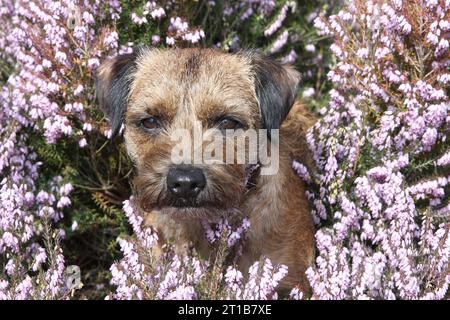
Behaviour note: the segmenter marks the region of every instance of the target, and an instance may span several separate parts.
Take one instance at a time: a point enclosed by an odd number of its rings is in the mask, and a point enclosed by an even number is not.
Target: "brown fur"
[[[146,223],[157,229],[161,239],[161,245],[168,239],[175,239],[178,250],[183,253],[189,245],[205,256],[210,256],[210,248],[201,225],[201,218],[212,221],[234,210],[250,218],[251,228],[238,266],[244,271],[262,256],[270,258],[274,264],[286,264],[289,269],[288,275],[281,284],[281,288],[291,288],[297,285],[305,291],[309,290],[304,272],[312,263],[314,256],[313,224],[305,192],[305,186],[292,169],[293,158],[311,164],[306,145],[305,133],[315,120],[299,102],[295,103],[280,129],[280,167],[278,173],[272,176],[257,176],[254,181],[255,186],[247,191],[245,184],[245,165],[200,165],[207,179],[206,188],[199,195],[200,208],[176,208],[171,206],[171,200],[167,197],[166,174],[171,165],[170,153],[174,144],[168,136],[174,129],[183,128],[191,130],[194,121],[201,121],[205,128],[213,126],[213,120],[226,115],[231,115],[245,121],[246,128],[260,129],[264,126],[255,86],[255,64],[260,68],[280,68],[275,63],[252,53],[228,54],[209,49],[158,50],[154,49],[139,53],[132,70],[127,75],[130,84],[124,121],[126,147],[137,168],[137,174],[134,180],[134,192],[140,206],[146,213]],[[164,129],[156,136],[151,136],[137,125],[140,119],[150,115],[158,117],[164,124]],[[282,86],[291,86],[297,78],[296,71],[284,65],[283,73],[274,74],[275,80]],[[102,83],[110,84],[112,75],[112,62],[105,62],[98,73],[101,89]]]

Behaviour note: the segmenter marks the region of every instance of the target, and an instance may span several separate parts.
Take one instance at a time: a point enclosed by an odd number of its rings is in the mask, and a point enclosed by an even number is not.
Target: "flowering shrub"
[[[114,20],[114,8],[111,12],[112,17],[107,17],[97,4],[87,4],[81,8],[72,2],[56,2],[2,1],[0,15],[3,25],[0,43],[3,59],[17,66],[17,71],[12,73],[3,87],[0,99],[0,131],[1,143],[0,152],[1,194],[0,215],[0,265],[7,273],[1,273],[0,296],[4,298],[60,298],[66,296],[69,288],[65,288],[63,277],[65,265],[59,240],[65,236],[65,231],[56,225],[63,217],[63,210],[74,201],[69,198],[74,188],[69,181],[74,169],[65,161],[64,154],[74,147],[85,148],[92,130],[101,130],[101,125],[97,126],[95,114],[91,107],[93,101],[92,84],[92,72],[99,64],[100,55],[118,49],[117,32],[107,27],[96,30],[94,16]],[[31,277],[29,272],[38,274]],[[66,150],[58,153],[58,148]],[[91,146],[97,145],[94,139]]]
[[[303,50],[308,25],[298,19],[308,12],[310,21],[320,11],[323,3],[319,1],[301,11],[294,1],[217,1],[203,1],[185,5],[172,1],[143,3],[112,1],[18,1],[2,0],[0,7],[0,79],[2,86],[0,101],[0,185],[1,193],[0,218],[0,298],[68,298],[69,288],[65,288],[63,273],[66,264],[75,264],[81,267],[84,284],[83,295],[90,297],[104,297],[110,277],[109,268],[114,258],[119,256],[116,239],[120,234],[122,239],[131,231],[121,208],[122,202],[128,198],[131,189],[128,182],[131,167],[119,141],[110,141],[111,130],[97,108],[94,97],[93,72],[103,59],[108,56],[130,51],[135,42],[161,46],[187,46],[198,45],[219,47],[228,50],[236,50],[243,46],[256,46],[268,51],[272,42],[282,34],[285,40],[276,44],[276,54],[292,62]],[[324,68],[326,63],[316,64],[312,55],[302,61],[303,66],[315,65]],[[311,47],[318,38],[309,34],[308,43]],[[234,232],[229,242],[235,242],[238,233]],[[120,240],[122,250],[129,248]],[[290,36],[287,42],[285,34],[288,28]],[[304,77],[313,77],[315,73],[311,72]]]
[[[303,78],[302,96],[322,116],[308,137],[317,168],[310,173],[300,162],[293,167],[310,186],[308,193],[317,225],[317,264],[307,272],[315,298],[445,298],[450,280],[448,258],[450,250],[448,188],[450,155],[448,149],[449,18],[450,2],[442,0],[351,1],[342,12],[327,18],[340,1],[305,1],[261,0],[180,2],[176,1],[104,1],[0,0],[0,206],[0,299],[48,299],[76,297],[122,299],[171,299],[176,298],[277,299],[275,288],[287,272],[285,266],[273,266],[269,260],[256,261],[246,276],[234,268],[230,255],[239,256],[240,247],[250,226],[246,220],[234,227],[225,220],[216,225],[205,225],[205,231],[217,254],[210,262],[194,257],[179,257],[170,247],[158,257],[154,254],[157,234],[142,227],[142,219],[131,206],[128,179],[132,167],[124,152],[120,139],[110,140],[111,130],[96,106],[92,74],[105,57],[131,51],[133,46],[141,43],[164,47],[207,46],[232,52],[247,47],[257,47],[287,63],[295,63]],[[66,281],[65,268],[71,264],[80,265],[84,289],[78,291]],[[335,40],[330,49],[338,61],[328,75],[330,82],[324,81],[331,60],[328,50],[327,36]],[[304,294],[294,287],[288,298],[302,300]]]
[[[158,238],[157,234],[150,228],[144,226],[142,217],[133,207],[129,200],[125,200],[123,208],[133,228],[135,238],[127,240],[120,238],[119,243],[124,256],[121,260],[111,266],[112,281],[117,287],[116,291],[106,298],[111,299],[195,299],[199,298],[248,299],[272,299],[277,298],[276,287],[281,279],[285,277],[288,271],[286,266],[278,266],[274,269],[270,260],[266,259],[256,262],[250,267],[248,279],[244,280],[243,274],[232,266],[228,266],[226,273],[222,272],[228,252],[240,242],[236,241],[245,237],[245,231],[250,227],[249,223],[245,218],[242,224],[233,230],[232,226],[224,219],[215,225],[205,224],[205,231],[211,244],[216,246],[216,254],[210,266],[208,261],[202,261],[193,256],[187,256],[179,257],[174,251],[170,249],[162,253],[160,257],[154,254]],[[226,285],[221,285],[223,279]]]
[[[450,283],[449,255],[450,251],[449,160],[448,135],[450,126],[448,89],[449,77],[449,35],[450,2],[446,1],[354,1],[343,10],[328,19],[320,18],[314,22],[320,33],[332,36],[334,40],[331,49],[339,61],[327,75],[336,88],[330,91],[330,104],[321,110],[322,119],[315,125],[308,137],[309,148],[313,151],[317,170],[310,183],[315,192],[309,192],[316,221],[321,226],[316,235],[318,254],[316,266],[308,270],[307,275],[312,285],[315,298],[324,299],[356,298],[361,299],[443,299]],[[304,173],[303,166],[296,164],[297,172]]]

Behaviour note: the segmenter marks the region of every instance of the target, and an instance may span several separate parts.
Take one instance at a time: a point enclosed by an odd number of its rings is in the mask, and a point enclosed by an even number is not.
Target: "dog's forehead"
[[[209,83],[234,80],[245,81],[251,81],[251,67],[249,61],[245,55],[233,54],[229,54],[213,49],[184,49],[160,50],[155,49],[145,51],[138,57],[138,68],[136,74],[136,80],[144,80],[157,81],[161,75],[179,83],[196,81],[209,80]]]
[[[163,105],[167,112],[174,111],[182,105],[201,109],[205,105],[241,105],[256,101],[254,87],[253,74],[249,60],[243,55],[225,53],[211,49],[188,49],[158,50],[154,49],[143,52],[137,61],[137,68],[131,88],[130,97],[130,104],[142,105],[146,102]]]

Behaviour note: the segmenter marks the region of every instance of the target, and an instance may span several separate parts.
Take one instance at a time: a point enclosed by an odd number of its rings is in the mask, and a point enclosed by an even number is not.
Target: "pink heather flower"
[[[358,49],[358,50],[356,54],[359,58],[363,59],[367,59],[369,55],[369,51],[368,48],[362,48]]]
[[[249,229],[250,227],[250,222],[247,217],[242,220],[240,227],[239,225],[235,231],[231,230],[231,232],[228,238],[228,246],[230,247],[234,246],[237,242],[238,240],[242,239],[242,238]]]
[[[123,202],[123,209],[129,221],[133,228],[134,232],[142,243],[143,246],[149,249],[153,247],[156,243],[158,239],[157,235],[151,228],[143,227],[143,219],[134,209],[129,199]]]
[[[74,102],[72,106],[72,108],[73,112],[77,113],[81,113],[83,111],[84,107],[82,103],[78,102]]]
[[[32,278],[28,275],[17,285],[16,290],[16,294],[15,299],[20,300],[24,300],[29,299],[33,292],[33,287]]]
[[[83,126],[83,130],[87,132],[90,132],[92,129],[92,124],[88,123],[84,123]]]
[[[66,207],[70,205],[71,203],[71,202],[70,198],[69,198],[65,196],[64,196],[62,197],[61,197],[57,204],[57,208],[60,208],[61,209]]]
[[[339,83],[342,79],[342,78],[339,74],[332,70],[330,71],[329,71],[327,75],[328,79],[334,83]]]
[[[203,30],[196,30],[194,31],[185,33],[182,37],[183,40],[189,41],[194,44],[199,42],[201,39],[205,37]]]
[[[436,164],[439,166],[449,166],[450,164],[450,152],[448,152],[446,153],[436,161]]]
[[[48,60],[47,59],[43,59],[41,64],[43,64],[41,65],[45,68],[50,68],[52,67],[52,63]]]
[[[294,160],[293,163],[293,168],[297,173],[298,176],[304,181],[308,183],[311,181],[311,178],[307,168],[302,164]]]
[[[92,58],[88,60],[88,67],[91,69],[96,69],[100,64],[100,62],[98,58]]]
[[[147,24],[148,22],[145,16],[141,17],[140,17],[134,12],[132,12],[131,16],[131,20],[136,24],[138,25]]]
[[[35,254],[35,258],[32,268],[33,271],[37,271],[39,267],[40,267],[42,263],[46,262],[47,258],[47,256],[46,252],[44,248],[39,248],[37,253]]]
[[[317,33],[320,35],[326,35],[330,34],[330,31],[326,23],[324,22],[322,17],[317,17],[319,18],[314,19],[314,26],[317,30]]]
[[[71,103],[67,103],[66,105],[65,103],[64,110],[67,112],[72,112],[73,110],[72,108],[72,104]]]
[[[281,63],[284,64],[294,64],[297,59],[298,56],[295,50],[293,48],[287,55],[282,58]]]
[[[312,52],[311,53],[315,52],[316,49],[314,45],[312,44],[308,44],[305,46],[305,50],[308,52]]]
[[[383,183],[387,181],[392,172],[388,168],[381,166],[383,167],[375,167],[367,171],[366,175],[373,180],[378,182],[379,183]]]
[[[449,46],[449,41],[446,39],[442,38],[439,42],[437,47],[435,51],[435,56],[440,56],[440,55],[445,53],[448,52]]]
[[[133,52],[133,48],[134,44],[133,42],[129,42],[125,45],[121,45],[119,50],[118,53],[119,54],[128,54]]]
[[[436,128],[440,127],[445,121],[446,116],[448,113],[449,107],[450,105],[445,103],[441,103],[439,104],[430,104],[426,109],[423,117],[424,119],[426,124],[432,126]]]
[[[216,223],[211,224],[206,221],[202,221],[202,225],[205,231],[206,236],[209,242],[212,244],[219,240],[225,235],[227,238],[227,242],[229,247],[233,247],[243,238],[250,227],[250,222],[248,218],[244,218],[240,221],[240,225],[236,226],[230,225],[228,219],[222,218]]]
[[[280,51],[288,41],[289,34],[287,30],[285,30],[275,41],[272,45],[269,50],[270,53],[275,53]]]
[[[259,299],[257,300],[277,299],[277,294],[275,289],[281,280],[286,276],[288,271],[286,266],[282,265],[274,270],[274,268],[270,260],[266,258],[259,262],[260,261],[255,262],[249,269],[249,275],[247,283],[245,283],[242,292],[242,299],[251,300]]]
[[[161,40],[160,36],[158,35],[153,35],[152,38],[152,44],[155,45],[159,44]]]
[[[168,37],[170,36],[166,37],[166,44],[170,46],[176,45],[175,44],[175,39],[172,37]]]
[[[427,128],[422,138],[422,144],[425,151],[430,151],[435,143],[436,143],[438,135],[436,128]]]
[[[110,33],[105,37],[103,42],[105,46],[111,49],[115,49],[118,47],[118,43],[119,37],[117,32],[114,31]]]
[[[375,57],[378,61],[384,58],[389,54],[391,53],[389,49],[390,48],[384,47],[379,47],[381,48],[377,48],[375,52]]]
[[[5,231],[0,239],[0,252],[6,251],[5,250],[6,248],[10,248],[13,252],[17,252],[19,249],[19,242],[17,238],[11,233],[7,231],[6,232]]]
[[[352,14],[365,17],[356,29],[351,16],[316,20],[315,24],[319,33],[333,36],[336,45],[334,49],[338,62],[328,75],[337,88],[330,91],[330,105],[320,111],[323,116],[306,137],[318,170],[314,177],[316,191],[307,193],[313,204],[313,218],[318,225],[327,217],[333,217],[316,232],[318,255],[315,265],[306,272],[313,290],[313,299],[417,299],[421,298],[436,299],[443,298],[448,289],[448,277],[439,266],[448,264],[448,254],[437,248],[443,248],[448,234],[448,221],[439,224],[433,219],[449,212],[444,190],[448,187],[449,180],[438,166],[447,163],[446,154],[440,148],[445,139],[445,125],[447,121],[448,97],[438,82],[445,81],[445,72],[436,61],[428,61],[426,68],[437,73],[434,79],[422,78],[417,75],[410,79],[408,69],[416,63],[396,58],[408,51],[415,52],[416,48],[403,40],[416,26],[415,16],[401,16],[407,4],[403,1],[393,1],[381,4],[376,1],[368,1],[364,7],[347,6]],[[423,46],[431,57],[441,41],[441,34],[438,29],[439,13],[433,10],[426,13],[429,29]],[[422,162],[427,164],[437,177],[412,181],[403,174],[414,171]],[[370,166],[359,167],[357,160],[370,159]],[[367,32],[377,35],[378,43],[366,39]],[[438,152],[440,156],[430,161],[426,152]],[[361,147],[370,145],[366,156],[360,154]],[[377,122],[363,121],[364,117],[377,117]],[[364,48],[374,48],[374,56],[370,55]],[[355,63],[364,59],[365,66]],[[351,36],[353,45],[347,45]],[[398,89],[385,83],[396,84]],[[419,200],[426,205],[416,205]],[[424,175],[417,171],[417,178]],[[430,6],[438,6],[437,1]]]
[[[36,200],[40,203],[45,203],[49,200],[50,196],[46,191],[41,190],[37,195]]]
[[[340,46],[336,44],[332,44],[330,47],[330,49],[337,57],[344,58],[344,54],[345,54],[342,50]]]
[[[65,52],[57,51],[55,55],[55,60],[62,64],[67,65],[69,64],[66,53]]]
[[[307,98],[311,97],[315,95],[315,89],[311,87],[307,87],[309,88],[305,88],[302,95],[304,97],[302,98]]]
[[[248,7],[240,17],[240,20],[243,21],[247,20],[254,12],[253,8],[252,7]]]
[[[160,19],[166,15],[165,12],[165,10],[161,7],[160,7],[156,9],[151,11],[150,14],[151,15],[153,19]]]
[[[439,39],[438,35],[434,33],[431,31],[428,33],[426,38],[429,43],[433,45],[437,45],[439,41]]]
[[[240,299],[242,294],[243,281],[243,277],[242,273],[238,270],[231,266],[230,265],[227,269],[224,277],[227,288],[228,294],[228,299]]]
[[[408,188],[408,191],[417,199],[440,198],[444,196],[445,194],[444,188],[448,185],[449,181],[446,177],[442,177],[432,180],[424,181],[414,185]]]
[[[112,53],[103,45],[114,47],[119,37],[112,28],[109,32],[101,33],[95,21],[101,14],[99,7],[83,3],[75,6],[64,2],[53,5],[38,5],[34,1],[4,7],[8,15],[0,14],[5,33],[0,32],[0,45],[3,59],[16,61],[18,68],[11,74],[0,95],[0,106],[8,106],[9,111],[5,114],[5,108],[0,108],[0,177],[0,254],[12,258],[4,261],[13,282],[6,279],[7,286],[1,289],[0,296],[12,299],[41,299],[62,298],[65,291],[62,276],[64,261],[58,243],[52,244],[53,240],[63,236],[63,231],[55,225],[63,216],[62,208],[67,207],[71,202],[69,195],[73,188],[70,184],[63,184],[61,177],[41,179],[39,168],[44,165],[29,146],[28,135],[42,136],[47,143],[55,143],[61,138],[66,138],[68,145],[76,141],[79,131],[78,124],[86,119],[85,100],[92,101],[92,95],[83,96],[85,83],[79,83],[78,71],[85,75],[91,74],[87,68],[96,68],[99,64],[99,58]],[[111,14],[121,11],[117,1],[110,1]],[[50,235],[42,231],[42,226],[50,224]],[[36,275],[26,276],[22,270],[33,270]],[[37,243],[49,243],[49,247],[40,248]],[[32,130],[25,134],[24,127]],[[102,16],[102,21],[107,22],[107,18]],[[72,101],[72,97],[77,97],[78,101]],[[46,261],[46,255],[53,258]],[[86,66],[79,63],[86,61]],[[7,134],[1,130],[6,129]]]
[[[179,17],[172,17],[170,18],[170,22],[169,31],[170,31],[187,32],[189,27],[188,22]]]
[[[45,278],[48,284],[48,288],[50,292],[50,297],[56,297],[59,292],[63,286],[62,284],[63,282],[64,261],[64,257],[60,253],[56,256],[56,260],[54,263],[46,273]]]
[[[437,0],[425,0],[426,6],[430,8],[434,8],[436,5],[437,7],[437,5],[439,1]]]
[[[112,130],[110,129],[105,129],[103,133],[106,138],[110,139],[112,135]]]
[[[76,96],[80,95],[83,92],[84,88],[82,84],[81,85],[80,83],[74,91],[74,95]]]
[[[303,292],[300,291],[299,288],[294,287],[296,288],[292,289],[289,295],[289,299],[292,300],[302,300],[303,298]]]
[[[280,28],[281,28],[283,21],[286,19],[289,8],[289,6],[290,5],[286,4],[281,8],[280,12],[273,23],[264,31],[264,35],[267,37],[271,36],[273,34]]]
[[[95,22],[95,20],[93,16],[90,12],[86,11],[84,11],[82,16],[84,21],[88,24],[94,24]]]
[[[82,138],[79,142],[79,144],[80,148],[84,148],[87,144],[87,142],[85,138]]]
[[[449,83],[450,81],[450,73],[444,73],[446,74],[439,75],[437,79],[440,83],[445,84]]]
[[[67,183],[63,185],[62,185],[59,190],[59,193],[64,196],[68,196],[73,190],[73,187],[71,183]]]

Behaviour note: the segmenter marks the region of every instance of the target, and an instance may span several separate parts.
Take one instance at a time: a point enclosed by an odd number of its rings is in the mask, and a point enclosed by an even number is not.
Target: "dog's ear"
[[[255,53],[252,59],[252,64],[254,72],[256,95],[259,102],[264,129],[279,129],[281,124],[288,114],[294,103],[297,93],[300,79],[300,75],[291,65],[284,65],[270,58]]]
[[[136,60],[140,51],[141,50],[136,50],[131,53],[119,55],[113,58],[109,59],[102,63],[96,71],[95,78],[96,95],[100,106],[110,123],[113,137],[118,133],[123,122],[124,115],[126,111],[128,101],[128,97],[133,78],[136,68]]]

